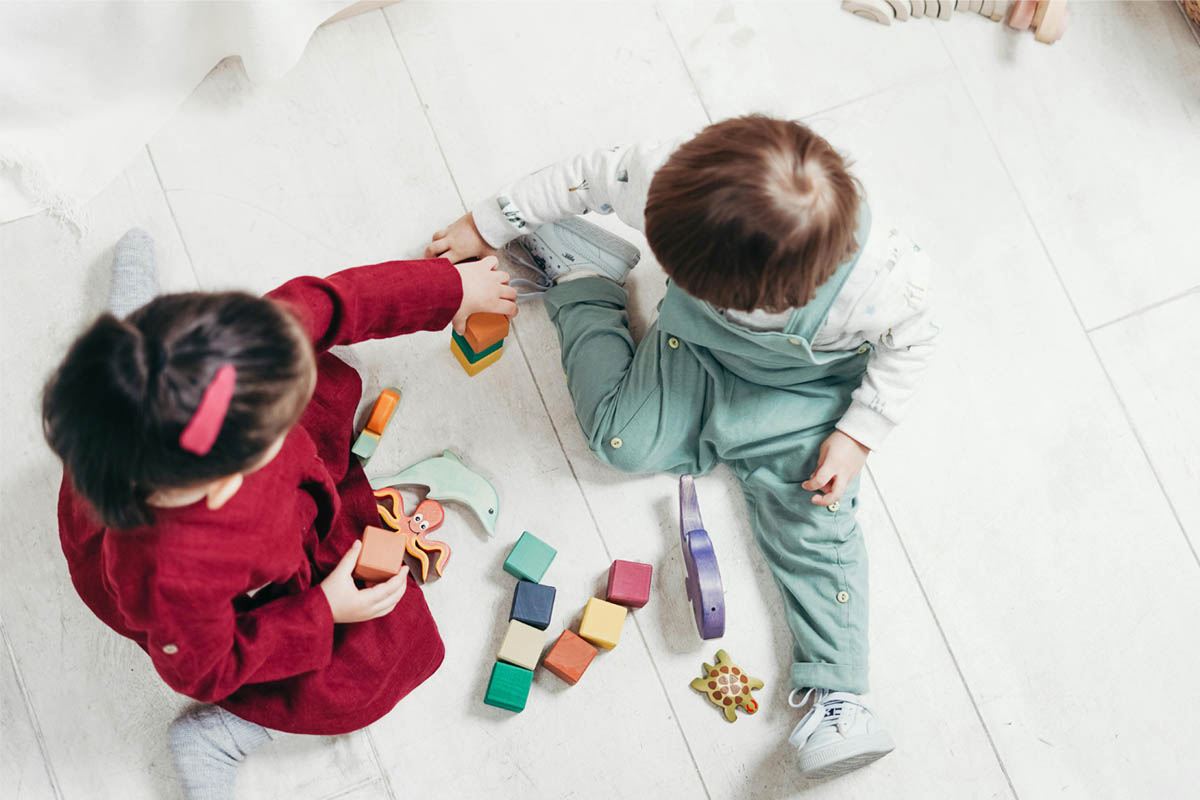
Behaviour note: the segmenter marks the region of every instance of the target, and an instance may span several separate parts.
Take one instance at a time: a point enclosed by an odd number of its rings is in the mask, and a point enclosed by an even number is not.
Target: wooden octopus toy
[[[417,560],[421,567],[421,582],[427,581],[430,564],[429,553],[437,553],[433,568],[440,578],[451,555],[451,548],[447,543],[426,538],[426,534],[430,533],[440,527],[446,517],[443,506],[435,500],[427,499],[420,502],[411,516],[406,515],[402,496],[393,488],[382,488],[374,491],[375,496],[382,500],[390,499],[393,503],[390,509],[385,502],[377,502],[377,509],[383,522],[406,538],[405,551]]]

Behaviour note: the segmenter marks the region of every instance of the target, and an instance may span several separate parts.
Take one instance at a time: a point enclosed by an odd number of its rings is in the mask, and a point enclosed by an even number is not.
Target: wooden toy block
[[[843,0],[841,7],[845,10],[857,15],[885,25],[890,25],[894,15],[892,8],[885,0]]]
[[[719,638],[725,632],[725,605],[723,585],[717,560],[711,539],[703,525],[692,475],[686,474],[680,477],[679,489],[680,509],[680,535],[686,570],[685,587],[692,605],[699,633],[703,639]]]
[[[646,563],[619,560],[615,560],[610,568],[606,596],[609,602],[640,609],[649,601],[653,567]]]
[[[370,582],[378,582],[385,581],[399,573],[403,566],[405,550],[405,537],[395,532],[372,526],[367,526],[362,536],[362,546],[353,573],[354,577]]]
[[[1007,23],[1009,27],[1018,30],[1024,30],[1030,27],[1033,21],[1036,10],[1036,0],[1016,0],[1011,5]]]
[[[921,18],[925,16],[926,3],[925,0],[910,0],[910,16],[913,18]]]
[[[542,630],[547,628],[551,620],[556,591],[555,587],[522,580],[516,584],[510,611],[510,618]]]
[[[980,12],[983,4],[983,0],[969,0],[966,10],[970,12],[976,13]]]
[[[370,431],[378,436],[382,435],[399,402],[399,393],[397,389],[388,388],[381,392],[374,405],[365,427],[365,431]]]
[[[501,314],[489,313],[477,313],[470,316],[466,322],[464,337],[471,349],[478,353],[482,352],[492,345],[508,336],[510,325],[508,317]]]
[[[543,660],[542,665],[547,670],[572,686],[578,682],[598,652],[596,648],[570,630],[564,630]]]
[[[484,702],[489,705],[515,712],[520,712],[525,708],[533,677],[531,670],[498,661],[494,665],[485,695]]]
[[[474,376],[489,366],[498,361],[501,356],[503,351],[502,347],[492,352],[475,363],[471,363],[460,348],[457,341],[452,339],[450,349],[452,353],[469,376]]]
[[[545,631],[516,620],[510,620],[509,626],[498,653],[499,660],[534,671],[540,659],[546,636]]]
[[[458,344],[460,350],[469,362],[473,364],[481,360],[495,351],[501,349],[504,343],[503,339],[497,342],[480,352],[476,352],[465,339],[456,332],[452,331],[452,340]]]
[[[982,0],[981,7],[979,11],[980,15],[990,18],[995,14],[995,0]]]
[[[380,436],[368,430],[363,430],[356,439],[350,451],[364,460],[371,458],[378,444]]]
[[[1039,22],[1035,16],[1036,27],[1035,38],[1039,43],[1052,44],[1062,37],[1065,30],[1067,19],[1067,0],[1045,0],[1039,3],[1038,8],[1041,18]]]
[[[514,545],[503,564],[504,570],[518,578],[538,584],[556,555],[556,550],[526,530]]]
[[[909,20],[911,7],[908,0],[885,0],[891,7],[895,18],[901,21],[905,21]]]
[[[938,7],[937,19],[942,20],[949,20],[952,18],[954,9],[954,0],[940,0]],[[927,10],[928,8],[928,0],[927,1]]]
[[[595,598],[591,598],[587,602],[579,628],[579,636],[600,647],[611,650],[618,644],[627,611],[626,607]]]
[[[995,22],[1002,22],[1005,16],[1007,9],[1007,0],[996,0],[991,15],[988,17]]]

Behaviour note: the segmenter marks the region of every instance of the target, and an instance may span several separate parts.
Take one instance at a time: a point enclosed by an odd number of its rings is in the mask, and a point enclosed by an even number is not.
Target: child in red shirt
[[[45,389],[43,415],[47,440],[65,464],[59,506],[61,542],[78,594],[101,620],[145,649],[162,678],[174,689],[206,704],[172,723],[171,746],[189,797],[231,797],[238,762],[274,730],[312,734],[342,734],[376,721],[439,667],[445,651],[420,589],[406,572],[373,587],[358,589],[351,576],[363,527],[379,522],[372,490],[350,447],[362,385],[356,371],[326,351],[332,346],[463,324],[470,314],[485,311],[515,315],[515,293],[493,258],[455,267],[444,259],[385,263],[345,270],[327,278],[298,277],[262,298],[236,292],[176,294],[151,299],[123,320],[105,313],[78,338]],[[117,245],[113,308],[128,307],[129,285],[153,285],[152,246],[144,233],[133,231]]]

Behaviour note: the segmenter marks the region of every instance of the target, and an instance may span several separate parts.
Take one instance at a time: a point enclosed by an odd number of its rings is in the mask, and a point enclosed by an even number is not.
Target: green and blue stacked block
[[[518,578],[538,584],[556,555],[556,550],[526,530],[512,548],[503,565],[504,570]]]

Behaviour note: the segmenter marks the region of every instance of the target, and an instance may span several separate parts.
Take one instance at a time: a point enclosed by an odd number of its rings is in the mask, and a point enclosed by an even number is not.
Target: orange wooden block
[[[385,389],[379,396],[375,403],[369,418],[366,424],[365,429],[378,435],[382,435],[388,423],[398,404],[399,398],[398,391],[391,389]]]
[[[353,573],[354,577],[371,582],[385,581],[399,573],[403,566],[406,547],[406,537],[396,532],[368,525],[362,534],[362,547]]]
[[[479,353],[506,337],[509,332],[509,318],[501,314],[489,313],[477,313],[470,316],[467,320],[464,336],[473,351]]]
[[[570,630],[564,630],[542,662],[542,666],[568,684],[576,684],[593,659],[597,652],[596,648]]]

